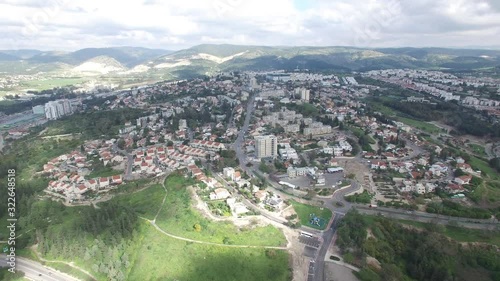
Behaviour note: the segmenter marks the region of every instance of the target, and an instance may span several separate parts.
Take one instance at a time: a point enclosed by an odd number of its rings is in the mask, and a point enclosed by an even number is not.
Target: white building
[[[47,119],[51,120],[55,120],[61,118],[62,116],[69,115],[73,113],[73,110],[71,104],[68,99],[64,99],[62,100],[51,101],[47,103],[46,103],[44,108],[45,110],[45,115]]]
[[[277,145],[278,141],[276,136],[272,135],[268,135],[266,136],[256,136],[255,139],[255,145],[256,157],[260,159],[261,158],[265,158],[270,157],[275,158],[277,155],[278,150],[277,149]]]
[[[223,174],[225,178],[230,178],[228,179],[234,180],[235,171],[234,168],[230,167],[225,167],[227,168],[223,168]]]

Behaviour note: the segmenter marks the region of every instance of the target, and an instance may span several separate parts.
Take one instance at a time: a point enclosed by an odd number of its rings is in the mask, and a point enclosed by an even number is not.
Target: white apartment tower
[[[278,141],[276,136],[272,135],[268,135],[266,136],[256,136],[255,139],[255,145],[256,157],[260,159],[263,158],[269,158],[267,157],[275,158],[277,155],[277,147]]]
[[[295,94],[296,96],[300,95],[300,98],[302,101],[309,102],[310,98],[310,90],[303,88],[296,88],[295,90]]]
[[[66,99],[61,100],[51,101],[45,104],[45,112],[46,118],[50,120],[54,120],[58,119],[63,116],[68,115],[73,113],[72,107],[70,101]]]

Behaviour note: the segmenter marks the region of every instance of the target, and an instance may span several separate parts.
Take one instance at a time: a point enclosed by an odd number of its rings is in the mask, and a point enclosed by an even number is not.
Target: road
[[[126,168],[125,166],[124,180],[129,181],[127,180],[132,180],[131,174],[132,172],[134,156],[126,151],[119,148],[118,148],[116,143],[114,143],[112,147],[112,151],[116,153],[117,152],[119,152],[124,155],[127,159]]]
[[[447,225],[451,222],[455,223],[462,227],[466,228],[477,229],[485,229],[490,230],[495,229],[499,229],[500,225],[497,220],[487,220],[473,219],[432,214],[423,212],[415,211],[409,211],[397,209],[389,208],[370,208],[365,205],[353,205],[360,213],[372,215],[381,215],[392,218],[397,219],[416,221],[430,223],[428,222]]]
[[[16,270],[21,271],[25,273],[25,277],[31,280],[54,281],[78,281],[78,279],[66,274],[45,266],[37,262],[24,258],[16,257]],[[0,267],[7,267],[6,255],[0,253]]]
[[[246,156],[244,150],[244,139],[245,135],[248,130],[250,123],[250,121],[254,111],[254,102],[256,94],[252,94],[248,100],[247,107],[245,119],[242,127],[241,127],[236,140],[233,145],[233,148],[239,161],[241,169],[243,169],[247,174],[251,174],[248,167],[246,165]]]
[[[325,280],[324,272],[325,262],[325,257],[328,249],[332,241],[334,235],[337,229],[340,222],[344,215],[337,213],[335,213],[333,220],[329,229],[322,234],[323,242],[319,250],[315,260],[314,267],[314,273],[313,280],[317,281],[321,281]]]

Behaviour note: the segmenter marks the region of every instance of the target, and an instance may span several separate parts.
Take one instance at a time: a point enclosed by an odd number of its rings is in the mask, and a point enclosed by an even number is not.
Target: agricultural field
[[[305,204],[303,204],[293,200],[291,200],[291,203],[300,220],[300,223],[305,226],[322,230],[325,229],[329,222],[332,217],[332,212],[328,208],[324,208]],[[320,227],[310,224],[311,214],[313,214],[317,217],[323,219],[326,223]]]
[[[61,87],[73,85],[81,83],[87,81],[88,79],[77,77],[73,77],[75,78],[53,78],[41,80],[33,80],[24,82],[22,85],[23,88],[27,88],[35,90],[45,90],[52,89],[56,87]]]

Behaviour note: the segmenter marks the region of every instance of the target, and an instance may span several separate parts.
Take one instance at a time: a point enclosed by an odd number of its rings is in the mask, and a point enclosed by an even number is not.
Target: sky
[[[433,47],[500,48],[500,0],[290,0],[124,0],[0,0],[0,49],[32,49],[69,51],[89,47],[133,46],[177,50],[201,44],[226,44],[284,46],[344,46],[367,47]]]

